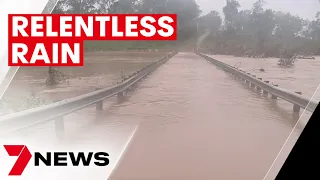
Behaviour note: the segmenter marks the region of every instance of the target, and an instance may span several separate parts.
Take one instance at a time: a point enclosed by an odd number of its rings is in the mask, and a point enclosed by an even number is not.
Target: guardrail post
[[[124,92],[122,91],[118,93],[117,96],[118,100],[122,100],[124,96]]]
[[[250,85],[250,81],[249,81],[245,79],[245,83],[249,83]],[[244,72],[249,75],[251,74],[249,73],[248,73]]]
[[[272,98],[271,96],[272,99],[277,99],[277,96],[276,96],[272,94]],[[277,87],[279,86],[277,85],[273,85]]]
[[[241,80],[242,80],[241,74],[239,77],[238,75],[238,79]],[[243,71],[239,69],[240,73],[241,72]]]
[[[261,91],[261,88],[258,86],[256,86],[257,90],[260,91]],[[262,78],[258,78],[258,79],[262,81]]]
[[[56,118],[54,122],[55,122],[55,133],[57,138],[61,140],[65,137],[64,119],[63,116],[60,116]],[[54,101],[55,103],[59,101],[57,100]]]
[[[130,86],[123,92],[128,93],[131,91],[132,87]]]
[[[294,104],[293,108],[293,112],[296,113],[300,113],[300,106],[299,106],[295,104]],[[302,92],[296,92],[297,94],[302,95]]]
[[[251,82],[250,85],[251,87],[255,87],[255,84]],[[251,75],[254,77],[256,77],[256,75]]]
[[[96,104],[96,110],[98,111],[102,111],[103,109],[103,101],[98,101]]]
[[[267,91],[263,90],[263,94],[267,95],[269,93]],[[265,83],[269,83],[269,81],[264,81]]]
[[[96,110],[98,111],[102,111],[103,109],[103,101],[102,100],[97,102],[96,103]],[[100,88],[96,88],[96,90],[100,90]]]

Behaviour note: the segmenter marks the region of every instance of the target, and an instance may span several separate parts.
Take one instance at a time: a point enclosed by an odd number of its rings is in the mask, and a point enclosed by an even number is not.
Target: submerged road
[[[240,179],[253,180],[262,179],[265,175],[291,130],[296,121],[276,108],[275,102],[251,90],[228,74],[192,53],[179,53],[151,75],[140,85],[139,90],[134,93],[129,100],[119,107],[113,107],[110,113],[115,117],[137,120],[139,127],[121,160],[109,179],[114,180],[178,180],[211,179],[228,180]]]
[[[275,101],[253,91],[246,85],[193,53],[185,53],[181,52],[159,68],[138,85],[138,89],[130,94],[124,102],[120,103],[113,100],[104,103],[105,110],[100,114],[96,114],[95,107],[87,108],[65,117],[65,127],[67,140],[65,144],[72,150],[76,148],[85,151],[95,149],[108,152],[110,156],[110,166],[93,169],[89,168],[75,168],[61,169],[50,177],[46,177],[51,168],[44,168],[40,171],[36,168],[30,168],[24,176],[28,179],[34,173],[39,177],[50,179],[62,179],[67,177],[71,179],[103,179],[107,176],[111,180],[210,180],[214,179],[223,180],[231,180],[238,179],[253,180],[262,179],[265,175],[296,122],[291,116],[280,108]],[[54,121],[25,132],[25,138],[29,140],[20,143],[32,142],[40,146],[33,149],[41,148],[45,151],[52,151],[52,147],[61,150],[56,143],[54,128]],[[112,171],[114,165],[118,166]]]

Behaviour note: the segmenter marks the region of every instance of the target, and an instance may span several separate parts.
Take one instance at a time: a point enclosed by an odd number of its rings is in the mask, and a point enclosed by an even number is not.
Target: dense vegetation
[[[263,8],[264,2],[263,0],[259,0],[255,2],[250,10],[238,10],[241,6],[237,0],[227,0],[226,6],[223,8],[224,22],[217,12],[213,11],[202,18],[202,25],[211,30],[211,35],[204,41],[202,48],[209,53],[254,57],[258,56],[265,57],[291,57],[295,54],[308,55],[320,55],[320,12],[315,15],[317,17],[312,21],[308,20],[286,13]]]
[[[151,41],[103,41],[85,42],[85,50],[124,50],[155,49],[162,48],[174,45],[183,44],[191,38],[196,36],[196,25],[195,23],[201,12],[200,9],[195,0],[75,0],[71,1],[67,0],[60,0],[53,13],[101,13],[115,14],[124,13],[126,14],[131,13],[150,13],[154,14],[161,13],[173,13],[178,14],[179,21],[178,22],[179,29],[178,36],[178,41]]]
[[[112,42],[108,41],[96,42],[86,42],[86,50],[110,50],[122,48],[123,49],[143,49],[163,47],[164,45],[181,44],[193,38],[198,36],[208,30],[211,32],[202,45],[202,50],[211,53],[253,57],[257,56],[272,57],[278,57],[286,55],[291,55],[295,53],[305,55],[320,55],[320,11],[316,16],[315,21],[308,20],[283,12],[275,11],[271,9],[264,9],[264,0],[257,0],[250,10],[240,10],[241,6],[237,0],[226,0],[226,4],[223,10],[222,17],[218,12],[214,11],[200,17],[201,11],[195,0],[77,0],[71,1],[65,0],[61,0],[55,8],[54,13],[174,13],[178,14],[178,42],[136,42],[132,41],[120,42]]]

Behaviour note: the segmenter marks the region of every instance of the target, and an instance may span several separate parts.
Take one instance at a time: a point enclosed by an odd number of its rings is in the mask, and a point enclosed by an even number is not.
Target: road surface
[[[140,83],[137,89],[119,103],[116,99],[109,100],[104,103],[104,111],[97,114],[94,107],[84,109],[65,117],[66,141],[62,145],[56,141],[53,121],[22,132],[25,139],[15,141],[19,143],[27,144],[35,151],[64,151],[68,148],[71,152],[76,149],[80,151],[107,151],[110,155],[110,166],[93,168],[84,167],[78,168],[56,168],[52,176],[47,177],[48,172],[53,170],[45,167],[40,168],[28,167],[24,175],[26,179],[33,177],[36,173],[38,178],[55,179],[104,179],[108,176],[110,180],[192,180],[196,179],[209,180],[215,179],[224,180],[244,179],[249,180],[263,179],[265,175],[296,122],[289,113],[282,111],[277,102],[254,91],[242,82],[235,79],[230,75],[193,53],[187,53],[181,52],[175,56]]]
[[[242,179],[251,180],[262,179],[265,175],[296,121],[290,115],[282,113],[276,106],[275,102],[251,90],[247,86],[236,80],[231,76],[192,53],[179,53],[159,69],[140,85],[140,89],[126,102],[122,106],[113,108],[111,112],[112,116],[140,121],[140,125],[119,164],[109,179],[114,180],[163,180],[175,180],[179,179],[190,180],[198,179],[209,180],[215,179],[226,180]]]

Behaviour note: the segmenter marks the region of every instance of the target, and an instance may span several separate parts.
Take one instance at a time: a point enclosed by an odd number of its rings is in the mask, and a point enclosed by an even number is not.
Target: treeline
[[[178,42],[184,41],[196,36],[196,21],[201,13],[201,11],[198,5],[195,0],[71,0],[60,0],[57,5],[53,12],[54,13],[88,13],[92,14],[95,13],[120,14],[141,13],[148,14],[173,13],[178,15]],[[123,42],[105,41],[95,41],[93,42],[86,42],[85,47],[87,49],[101,49],[105,50],[114,49],[120,48],[125,49],[143,48],[148,49],[156,48],[160,46],[164,46],[170,44],[177,44],[177,42],[162,42],[130,41]]]
[[[308,55],[320,55],[320,12],[315,15],[315,20],[311,21],[291,14],[264,8],[265,1],[259,0],[255,2],[250,10],[238,10],[241,6],[237,0],[227,0],[226,6],[223,9],[224,21],[222,21],[222,17],[217,12],[213,11],[206,15],[200,18],[201,25],[202,29],[210,29],[211,33],[209,37],[205,39],[201,47],[202,51],[209,53],[231,55],[253,57],[277,57],[292,56],[293,54]]]
[[[245,10],[240,10],[241,4],[236,0],[226,0],[226,4],[221,15],[217,11],[212,11],[204,16],[200,16],[201,12],[196,0],[71,0],[60,0],[53,13],[106,13],[110,14],[121,13],[150,13],[154,14],[161,13],[173,13],[178,14],[178,43],[183,44],[187,41],[195,42],[195,38],[206,31],[210,30],[210,36],[205,39],[200,49],[209,53],[255,57],[259,56],[264,57],[280,57],[285,54],[320,55],[320,12],[316,14],[316,18],[312,21],[287,13],[264,8],[265,0],[257,0],[253,5],[251,9]],[[125,42],[96,41],[86,43],[85,48],[109,50],[109,49],[121,47],[125,49],[136,48],[156,48],[170,44],[178,44],[173,42],[155,42],[127,41]]]

